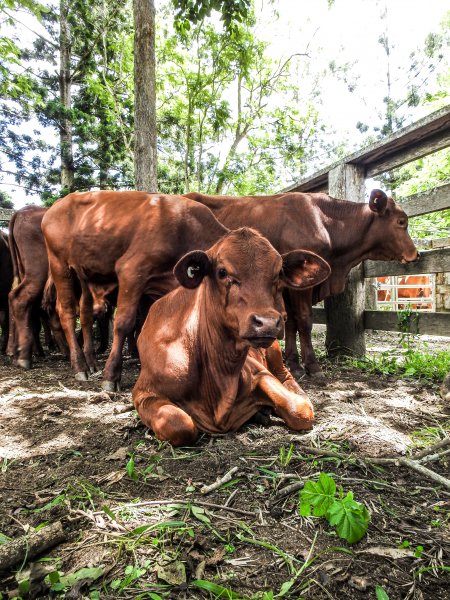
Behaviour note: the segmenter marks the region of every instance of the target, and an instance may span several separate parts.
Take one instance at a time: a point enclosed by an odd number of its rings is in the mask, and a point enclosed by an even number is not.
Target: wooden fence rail
[[[365,179],[376,176],[432,153],[450,146],[450,105],[399,131],[387,138],[353,154],[282,190],[311,192],[324,191],[337,198],[345,198],[351,201],[364,202],[365,188]],[[404,265],[398,262],[368,261],[351,271],[346,289],[342,294],[325,299],[325,309],[313,308],[314,322],[327,324],[326,346],[335,353],[365,355],[365,329],[398,330],[398,312],[365,310],[365,292],[364,279],[378,276],[412,274],[424,274],[450,271],[450,248],[439,248],[422,252],[419,263]],[[450,184],[445,184],[428,191],[404,199],[401,203],[409,216],[417,216],[450,208]],[[450,335],[450,313],[421,314],[414,321],[417,332],[438,335]]]

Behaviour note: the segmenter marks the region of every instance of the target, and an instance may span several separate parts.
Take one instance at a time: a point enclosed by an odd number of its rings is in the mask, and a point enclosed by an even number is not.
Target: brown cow
[[[48,274],[48,262],[46,250],[41,228],[41,221],[47,209],[37,206],[31,205],[23,208],[14,213],[9,226],[10,236],[9,241],[16,285],[9,294],[9,301],[11,314],[10,323],[10,332],[7,352],[14,357],[17,366],[27,369],[31,368],[32,356],[33,352],[44,355],[39,339],[39,334],[42,320],[46,334],[47,343],[51,341],[50,325],[60,348],[64,350],[65,342],[58,318],[54,311],[48,315],[41,311],[41,303],[44,289]]]
[[[295,192],[262,197],[241,197],[209,196],[198,193],[192,193],[185,195],[208,206],[222,223],[231,229],[243,226],[253,227],[262,233],[281,254],[297,248],[304,248],[322,256],[331,266],[331,277],[313,289],[300,292],[288,290],[288,321],[286,325],[286,359],[291,369],[298,369],[298,355],[295,335],[299,331],[303,364],[308,374],[322,376],[322,372],[315,356],[311,341],[312,317],[312,305],[331,295],[339,294],[344,290],[347,276],[351,269],[365,259],[380,260],[398,260],[406,263],[417,260],[418,253],[407,231],[408,220],[404,211],[381,190],[373,190],[368,204],[337,200],[324,193],[303,193]]]
[[[195,442],[200,431],[219,433],[237,430],[264,406],[272,407],[292,430],[310,429],[313,422],[313,411],[311,403],[282,363],[281,350],[275,338],[282,336],[285,315],[282,297],[283,284],[299,289],[309,287],[325,279],[330,271],[326,262],[312,253],[296,250],[281,257],[264,236],[249,228],[241,228],[226,235],[206,252],[194,251],[187,254],[175,266],[174,272],[181,286],[156,302],[150,310],[138,341],[138,347],[141,360],[141,372],[133,391],[134,404],[144,424],[151,428],[159,439],[169,441],[174,445],[189,445]]]
[[[70,350],[71,363],[77,379],[86,379],[88,371],[97,369],[97,365],[92,348],[91,329],[94,297],[98,298],[101,289],[110,291],[118,285],[118,297],[112,348],[104,370],[103,388],[109,390],[117,390],[121,377],[122,351],[125,338],[134,328],[137,307],[142,294],[157,299],[175,287],[176,283],[172,270],[177,260],[189,250],[208,248],[228,230],[216,220],[209,209],[185,197],[130,191],[99,191],[71,194],[57,201],[44,216],[42,227],[47,246],[50,268],[57,290],[57,308]],[[75,334],[76,301],[73,282],[74,272],[81,282],[80,317],[84,341],[83,352],[78,345]]]
[[[9,324],[9,314],[8,297],[13,281],[13,270],[10,252],[8,242],[8,237],[4,232],[0,231],[0,327],[1,331],[0,342],[0,352],[5,353],[8,338]]]
[[[432,309],[432,304],[423,302],[417,303],[411,302],[415,299],[424,298],[431,298],[431,291],[430,277],[427,275],[407,275],[398,278],[397,282],[398,286],[410,286],[408,287],[398,287],[397,292],[398,308],[403,310],[406,306],[410,306],[414,310]],[[390,289],[377,289],[377,301],[391,301],[392,297]],[[377,277],[377,283],[384,284],[388,283],[389,277]],[[401,299],[407,299],[412,300],[406,304],[400,303]]]
[[[408,299],[412,300],[420,298],[431,298],[431,292],[430,277],[427,275],[408,275],[401,277],[398,281],[399,285],[415,286],[413,287],[398,288],[397,293],[398,299]],[[428,309],[432,308],[432,304],[420,302],[420,303],[409,302],[408,304],[399,304],[399,308],[405,308],[405,306],[411,306],[412,310]]]

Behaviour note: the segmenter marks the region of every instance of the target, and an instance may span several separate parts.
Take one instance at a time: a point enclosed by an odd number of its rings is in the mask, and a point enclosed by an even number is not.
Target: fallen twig
[[[238,467],[234,467],[223,476],[224,477],[219,478],[213,483],[207,486],[203,486],[200,490],[200,494],[206,494],[219,488],[225,483],[230,482],[233,476],[239,469]]]
[[[29,560],[40,554],[46,550],[55,546],[63,542],[66,538],[66,534],[63,529],[61,522],[57,521],[36,531],[32,531],[28,534],[15,539],[11,540],[0,546],[0,571],[4,571],[9,569],[19,563],[25,564]]]
[[[433,454],[435,451],[447,446],[450,445],[450,437],[447,437],[442,440],[436,444],[427,447],[420,452],[411,457],[414,460],[418,460],[423,458],[429,455],[429,454]]]
[[[190,500],[180,500],[175,499],[171,500],[146,501],[137,503],[128,503],[117,507],[111,508],[111,512],[117,512],[125,508],[131,509],[148,506],[179,505],[188,506],[193,505],[204,506],[208,508],[214,508],[236,513],[252,517],[258,517],[257,513],[236,508],[218,504],[198,500],[194,499]],[[101,511],[96,511],[92,514],[101,514]]]
[[[448,449],[441,452],[434,454],[427,455],[422,458],[417,460],[418,463],[422,464],[428,462],[433,462],[442,458],[445,456],[450,455],[450,449]]]
[[[285,487],[278,491],[274,496],[271,502],[272,504],[285,497],[286,496],[291,494],[303,488],[306,482],[302,481],[298,481]]]
[[[426,477],[436,482],[450,490],[450,480],[431,470],[414,460],[409,459],[404,457],[398,459],[398,463],[405,465],[421,474]]]
[[[318,455],[331,456],[345,460],[358,460],[369,464],[382,465],[402,465],[412,469],[420,473],[424,476],[438,483],[448,489],[450,489],[450,480],[421,465],[419,461],[436,450],[447,445],[450,438],[446,438],[434,446],[432,446],[418,454],[412,459],[404,457],[388,457],[384,458],[362,457],[356,457],[351,455],[308,447],[303,447],[304,452]],[[447,451],[439,455],[436,459],[447,454]],[[295,441],[302,441],[298,438],[294,438]]]

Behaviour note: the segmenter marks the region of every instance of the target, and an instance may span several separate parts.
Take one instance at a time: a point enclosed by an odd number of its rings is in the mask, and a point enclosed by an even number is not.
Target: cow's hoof
[[[31,361],[27,359],[18,359],[16,364],[19,367],[26,370],[30,370],[31,368]]]
[[[297,363],[287,363],[287,366],[289,370],[294,377],[294,378],[299,379],[303,378],[305,375],[305,370]]]
[[[327,383],[327,379],[325,375],[322,371],[316,371],[318,372],[308,374],[313,382],[319,385],[324,385]]]
[[[120,386],[119,382],[104,380],[101,386],[104,391],[111,392],[119,392],[120,390]]]
[[[88,376],[86,372],[82,371],[81,372],[77,372],[75,375],[75,379],[78,381],[88,381]]]

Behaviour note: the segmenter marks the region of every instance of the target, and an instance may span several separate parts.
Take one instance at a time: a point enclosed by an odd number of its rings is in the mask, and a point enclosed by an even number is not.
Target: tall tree
[[[88,4],[81,0],[60,0],[59,10],[50,10],[40,15],[46,31],[36,35],[33,50],[19,48],[16,64],[12,63],[4,74],[0,74],[0,101],[7,119],[0,123],[0,151],[14,162],[16,182],[29,190],[39,191],[43,199],[49,201],[70,190],[88,188],[97,185],[115,187],[122,185],[132,186],[132,122],[133,116],[131,22],[129,18],[129,0],[94,0]],[[50,133],[52,129],[57,133],[59,141]]]
[[[153,0],[133,0],[134,22],[134,83],[135,105],[134,117],[135,129],[134,154],[135,176],[136,189],[152,192],[157,190],[156,151],[156,86],[155,63],[155,9]]]

